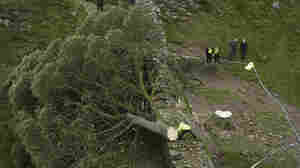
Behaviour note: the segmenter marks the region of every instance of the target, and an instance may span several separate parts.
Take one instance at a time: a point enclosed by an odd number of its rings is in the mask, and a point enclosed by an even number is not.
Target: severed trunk
[[[133,123],[137,126],[137,132],[134,143],[131,147],[131,151],[130,158],[131,163],[130,167],[133,168],[176,168],[171,161],[170,156],[168,145],[167,127],[161,123],[156,123],[157,117],[152,109],[151,103],[144,98],[144,107],[140,110],[144,112],[148,119],[148,120],[140,117],[128,114],[127,117],[131,119]],[[153,60],[145,60],[144,69],[144,83],[146,87],[148,94],[151,94],[152,90],[152,84],[150,80],[148,72],[153,68]]]
[[[169,157],[168,140],[159,134],[155,133],[144,128],[141,127],[137,129],[137,133],[135,141],[131,148],[131,152],[130,156],[131,162],[130,168],[175,168]]]
[[[131,148],[131,152],[129,157],[131,161],[130,168],[173,168],[175,167],[171,161],[169,156],[168,139],[168,126],[161,122],[156,122],[150,121],[138,116],[130,114],[127,114],[127,118],[131,120],[133,124],[137,126],[137,133],[136,138]],[[193,123],[191,123],[192,130],[191,130],[195,137],[199,139],[201,136],[201,131],[200,127]]]

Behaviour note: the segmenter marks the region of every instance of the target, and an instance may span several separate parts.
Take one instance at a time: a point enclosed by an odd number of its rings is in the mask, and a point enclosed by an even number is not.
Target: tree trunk
[[[145,129],[159,135],[168,140],[168,137],[167,132],[168,126],[163,123],[159,122],[155,122],[149,121],[141,117],[130,114],[127,114],[127,118],[132,120],[131,121],[132,123],[136,125]]]
[[[168,140],[168,135],[167,131],[169,127],[165,124],[159,121],[154,122],[150,121],[147,120],[141,117],[131,114],[127,114],[127,118],[131,120],[132,123],[146,130],[158,135],[167,140]],[[202,137],[201,132],[203,132],[200,127],[196,124],[191,122],[191,123],[188,124],[191,126],[191,131],[196,138],[199,139]]]
[[[133,123],[137,126],[137,133],[134,141],[131,147],[131,151],[130,158],[131,163],[130,167],[133,168],[176,168],[171,161],[170,156],[168,145],[167,126],[162,123],[157,122],[157,117],[152,109],[151,103],[145,98],[143,101],[144,106],[141,111],[145,112],[145,115],[148,120],[128,113],[127,117],[130,118]],[[152,90],[152,84],[149,75],[150,70],[152,70],[154,65],[152,60],[145,60],[144,69],[144,83],[146,87],[148,94],[151,94]]]
[[[137,129],[136,141],[135,139],[135,141],[131,148],[131,152],[132,152],[130,156],[131,162],[131,168],[175,168],[169,157],[168,140],[159,134],[155,133],[144,128],[141,127]]]

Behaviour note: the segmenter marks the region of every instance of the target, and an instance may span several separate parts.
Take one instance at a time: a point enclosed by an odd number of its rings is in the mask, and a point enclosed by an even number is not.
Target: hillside
[[[278,149],[281,144],[291,144],[296,142],[295,136],[278,104],[270,97],[266,93],[259,85],[257,81],[250,82],[233,75],[227,67],[235,64],[229,64],[207,65],[203,62],[204,58],[200,56],[201,59],[191,59],[199,57],[197,54],[197,46],[189,46],[190,50],[179,48],[178,55],[185,53],[190,56],[190,62],[186,71],[187,79],[187,83],[185,91],[193,110],[187,114],[183,107],[172,103],[160,112],[165,120],[175,127],[183,120],[187,119],[197,123],[202,127],[202,133],[203,137],[200,142],[195,141],[187,137],[186,140],[175,143],[171,143],[172,149],[182,154],[183,159],[179,159],[176,163],[179,167],[183,165],[189,165],[196,168],[204,165],[209,166],[205,160],[206,156],[204,151],[206,151],[214,162],[215,167],[222,167],[229,168],[233,167],[240,168],[249,168],[260,159],[264,157],[269,152]],[[261,166],[270,168],[295,167],[299,164],[296,159],[297,157],[298,148],[291,149],[286,152],[280,152],[261,164]],[[300,130],[300,110],[296,107],[292,105],[286,105],[289,111],[289,116],[296,125],[297,129]],[[218,110],[228,110],[232,112],[232,117],[229,119],[223,119],[217,118],[214,112]],[[242,66],[240,70],[252,76],[255,72],[247,72]],[[180,146],[174,148],[173,146]]]
[[[226,57],[229,52],[229,41],[235,38],[241,39],[246,38],[249,44],[249,50],[248,59],[256,63],[264,81],[268,87],[285,98],[290,104],[300,104],[300,92],[299,88],[300,76],[299,66],[300,60],[300,49],[298,45],[300,41],[300,31],[299,26],[300,13],[299,11],[300,7],[299,2],[280,2],[280,9],[276,9],[272,8],[272,0],[254,1],[256,0],[242,1],[229,0],[227,1],[216,1],[213,12],[204,12],[200,11],[188,19],[184,22],[170,23],[165,25],[169,42],[183,43],[185,47],[189,48],[189,44],[194,43],[193,46],[200,49],[199,55],[204,54],[204,48],[209,47],[217,46],[221,47],[222,57]],[[254,76],[249,75],[240,70],[240,65],[232,65],[227,67],[232,73],[250,81],[255,80]]]
[[[272,9],[273,0],[250,0],[246,1],[228,0],[193,0],[199,5],[194,8],[192,3],[182,7],[170,0],[170,5],[175,5],[178,10],[163,9],[164,14],[169,14],[163,17],[168,43],[175,52],[178,58],[185,56],[183,63],[189,63],[184,65],[179,62],[175,65],[181,72],[184,90],[177,90],[184,92],[192,108],[190,112],[185,105],[181,106],[172,101],[168,103],[162,102],[157,103],[164,106],[157,109],[160,119],[172,126],[177,127],[180,122],[186,119],[182,114],[202,128],[203,140],[194,140],[187,135],[184,140],[169,143],[170,150],[182,157],[173,161],[178,168],[197,168],[212,167],[208,161],[212,160],[216,167],[233,168],[249,168],[256,162],[265,156],[267,152],[278,148],[280,142],[295,143],[295,137],[278,105],[267,95],[259,85],[255,73],[246,71],[243,65],[237,64],[230,64],[208,65],[204,64],[204,48],[217,46],[221,47],[221,55],[225,60],[229,49],[228,41],[237,38],[247,38],[249,45],[248,61],[253,61],[266,86],[279,97],[281,101],[287,104],[290,114],[300,131],[300,113],[299,109],[300,101],[300,49],[298,45],[300,41],[300,3],[293,1],[280,2],[280,9]],[[58,37],[63,38],[75,32],[77,27],[88,14],[95,12],[96,6],[89,2],[81,4],[79,0],[74,2],[70,0],[54,0],[47,2],[40,0],[32,0],[21,3],[14,0],[0,1],[0,29],[1,43],[0,50],[2,54],[0,80],[4,81],[9,73],[23,56],[37,49],[45,49],[50,42]],[[0,165],[9,168],[14,168],[12,163],[13,157],[7,154],[12,150],[13,136],[6,125],[1,125]],[[296,167],[300,163],[294,158],[299,157],[296,150],[292,149],[287,152],[281,152],[262,164],[266,168]],[[228,126],[212,114],[217,110],[229,110],[233,113]],[[5,121],[10,117],[5,104],[1,109],[1,121]],[[239,62],[239,57],[234,60]],[[160,0],[154,1],[159,4]]]

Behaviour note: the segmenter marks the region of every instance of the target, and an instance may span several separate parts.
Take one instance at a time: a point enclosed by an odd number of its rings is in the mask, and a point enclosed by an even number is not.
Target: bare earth
[[[266,112],[281,113],[280,106],[274,102],[272,98],[270,98],[258,84],[254,82],[251,83],[246,81],[241,80],[237,77],[234,77],[230,72],[222,71],[222,66],[230,66],[229,64],[225,65],[216,65],[204,65],[205,67],[199,68],[199,78],[206,88],[211,88],[229,90],[234,95],[239,96],[238,100],[229,99],[221,104],[210,103],[204,95],[193,93],[190,97],[194,119],[194,120],[198,122],[205,131],[204,124],[207,120],[210,114],[218,110],[228,110],[232,112],[232,116],[236,130],[232,131],[224,131],[219,133],[220,136],[230,136],[239,134],[240,135],[249,137],[249,140],[266,143],[267,144],[277,144],[286,137],[280,137],[280,135],[268,135],[257,127],[258,123],[255,122],[257,114]],[[187,56],[200,57],[203,61],[204,57],[204,49],[206,46],[205,42],[192,42],[188,44],[189,47],[178,49],[178,54]],[[191,167],[199,167],[200,162],[199,159],[199,151],[189,150],[184,152],[184,160],[192,160]],[[287,105],[289,112],[289,116],[294,122],[298,130],[300,130],[300,111],[295,106]],[[216,153],[216,147],[212,142],[209,146],[209,152]],[[296,138],[292,135],[287,138],[289,143],[294,143]],[[198,150],[199,147],[192,147]]]

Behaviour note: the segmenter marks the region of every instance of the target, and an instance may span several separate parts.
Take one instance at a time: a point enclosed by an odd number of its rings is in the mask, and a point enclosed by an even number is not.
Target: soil
[[[278,104],[274,102],[272,98],[267,95],[258,83],[246,81],[244,81],[233,75],[229,72],[224,70],[223,66],[230,66],[230,64],[216,64],[208,65],[204,64],[205,57],[204,56],[204,49],[206,46],[205,42],[198,41],[200,42],[187,42],[188,45],[178,49],[177,54],[181,56],[194,57],[198,57],[203,62],[203,66],[196,70],[198,75],[196,76],[200,79],[202,84],[204,84],[203,88],[228,90],[232,94],[238,97],[238,99],[230,99],[226,100],[222,103],[212,103],[208,101],[206,95],[202,95],[195,92],[191,92],[189,97],[192,107],[193,120],[197,122],[203,129],[204,136],[209,136],[206,127],[210,123],[209,119],[210,115],[217,110],[228,110],[232,112],[233,125],[236,129],[227,131],[221,130],[217,131],[217,136],[231,136],[235,135],[247,137],[249,141],[274,146],[286,138],[288,143],[295,143],[295,136],[291,135],[287,136],[284,134],[277,133],[277,135],[272,134],[272,130],[270,131],[270,135],[262,128],[258,126],[263,123],[258,123],[257,114],[267,112],[278,113],[282,113]],[[190,161],[187,167],[200,167],[201,162],[200,155],[201,153],[199,149],[203,148],[200,143],[195,145],[187,145],[185,152],[183,152],[184,160]],[[297,129],[300,130],[300,111],[297,107],[290,105],[286,105],[289,111],[289,116],[296,125]],[[212,142],[208,144],[208,152],[213,154],[218,157],[218,146]]]

